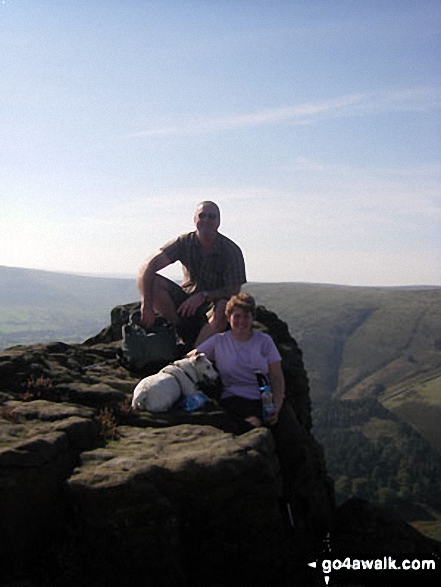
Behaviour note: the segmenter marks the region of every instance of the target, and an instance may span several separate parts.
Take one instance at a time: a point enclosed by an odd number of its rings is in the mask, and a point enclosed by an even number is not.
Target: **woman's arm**
[[[189,357],[194,355],[198,353],[202,353],[206,355],[206,356],[211,362],[215,361],[217,337],[220,335],[216,334],[200,344],[194,349],[189,352],[186,356]]]
[[[285,396],[285,381],[282,369],[281,361],[270,363],[269,368],[269,379],[275,407],[275,415],[274,420],[271,421],[270,424],[275,424]]]

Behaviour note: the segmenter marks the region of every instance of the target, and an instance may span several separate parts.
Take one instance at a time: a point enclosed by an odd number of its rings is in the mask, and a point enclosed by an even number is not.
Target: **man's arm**
[[[150,328],[154,322],[153,297],[153,284],[156,273],[162,269],[170,265],[171,261],[163,251],[160,251],[144,264],[140,270],[138,278],[138,286],[141,296],[141,322],[146,328]]]

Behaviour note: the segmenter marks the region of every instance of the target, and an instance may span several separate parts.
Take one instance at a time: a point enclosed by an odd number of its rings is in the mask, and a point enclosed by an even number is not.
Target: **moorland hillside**
[[[274,310],[288,324],[290,331],[302,349],[311,385],[311,397],[315,407],[331,399],[359,399],[375,397],[390,410],[421,432],[437,449],[441,451],[441,433],[439,429],[441,412],[441,288],[376,288],[287,283],[283,284],[254,284],[247,287],[263,305]]]

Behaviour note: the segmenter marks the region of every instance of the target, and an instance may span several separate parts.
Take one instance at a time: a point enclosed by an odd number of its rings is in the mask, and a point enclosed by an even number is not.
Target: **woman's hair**
[[[231,297],[226,306],[226,310],[225,312],[228,318],[230,317],[233,312],[234,308],[239,308],[246,312],[250,312],[254,318],[256,308],[256,304],[254,298],[250,294],[243,292],[238,294]]]

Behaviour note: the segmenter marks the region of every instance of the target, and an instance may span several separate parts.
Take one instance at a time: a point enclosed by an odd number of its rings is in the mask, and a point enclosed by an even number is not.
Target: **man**
[[[242,285],[246,280],[244,260],[240,248],[232,241],[218,232],[220,221],[220,210],[214,202],[205,201],[198,204],[194,217],[196,231],[181,235],[165,244],[141,269],[138,281],[138,285],[141,295],[141,322],[147,330],[153,325],[156,311],[179,328],[180,323],[189,318],[204,314],[212,307],[210,320],[201,329],[194,344],[199,344],[214,334],[225,330],[227,323],[225,313],[226,303],[231,296],[239,293]],[[156,272],[179,260],[183,266],[184,279],[181,287]]]

